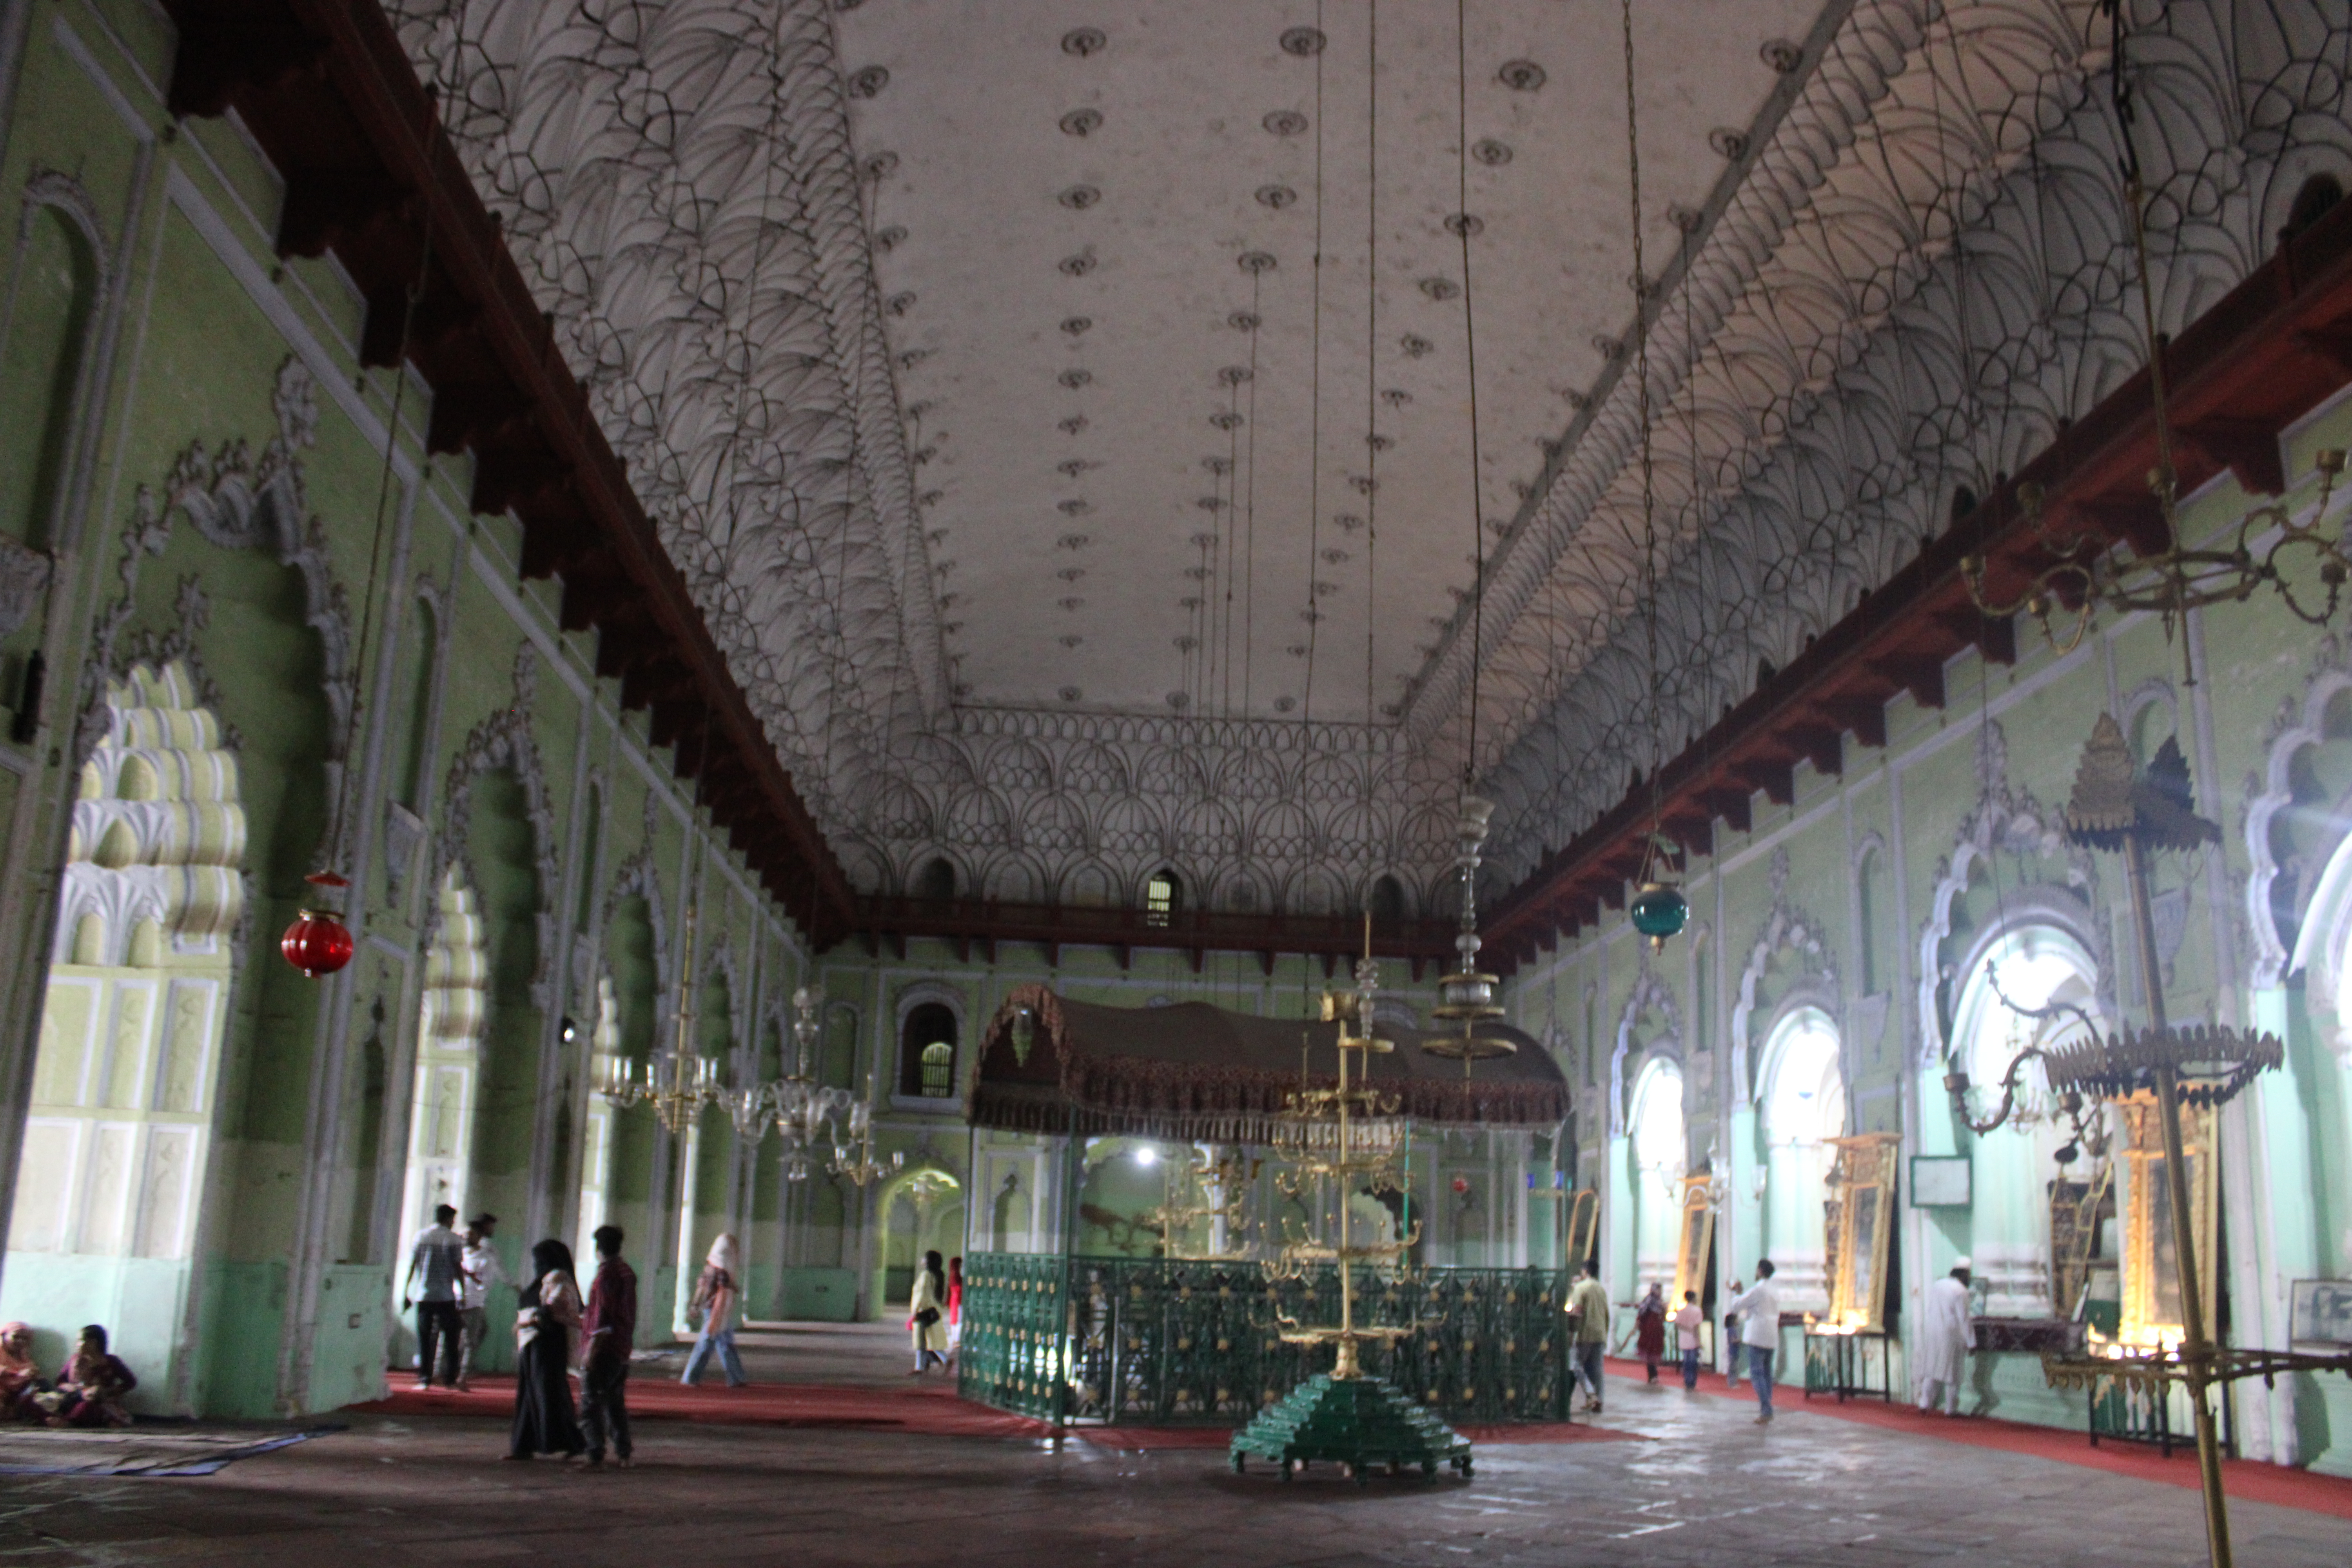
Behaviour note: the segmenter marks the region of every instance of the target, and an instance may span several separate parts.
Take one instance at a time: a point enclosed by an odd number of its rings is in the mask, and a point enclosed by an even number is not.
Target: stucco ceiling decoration
[[[889,768],[895,740],[944,716],[947,699],[937,619],[843,101],[859,85],[839,69],[823,0],[671,0],[657,5],[547,5],[536,0],[389,0],[387,7],[523,271],[553,319],[559,342],[740,681],[821,823],[838,828],[845,798]]]
[[[1816,45],[1822,56],[1717,214],[1699,214],[1662,268],[1650,336],[1656,474],[1664,547],[1671,563],[1809,417],[1834,380],[1927,281],[1932,264],[1982,210],[1987,188],[2030,153],[2037,132],[2082,99],[2084,68],[2105,58],[2086,43],[2093,6],[2087,0],[1990,0],[1950,7],[1931,0],[1864,0]],[[1628,367],[1560,437],[1561,463],[1517,515],[1490,570],[1482,649],[1482,771],[1598,657],[1637,607],[1642,565],[1636,391]],[[1408,723],[1426,740],[1456,724],[1471,653],[1466,625],[1458,623],[1413,694]],[[1751,572],[1820,542],[1797,539],[1742,565]],[[1854,562],[1852,575],[1874,584],[1893,563]],[[1763,606],[1721,603],[1717,611],[1743,616]],[[1768,593],[1769,571],[1748,592]]]
[[[1470,7],[1469,198],[1456,194],[1453,5],[1391,0],[1381,5],[1378,266],[1368,251],[1369,9],[1142,0],[1050,16],[919,0],[676,0],[622,8],[509,0],[396,0],[393,13],[604,423],[798,783],[864,888],[895,891],[944,856],[965,890],[1009,899],[1128,900],[1159,864],[1176,865],[1202,902],[1317,908],[1395,874],[1418,905],[1443,881],[1445,807],[1460,776],[1472,565],[1461,242],[1471,228],[1489,556],[1479,772],[1502,804],[1490,868],[1507,882],[1617,797],[1651,752],[1638,636],[1622,101],[1612,0],[1479,0]],[[1696,0],[1639,8],[1645,202],[1663,280],[1650,338],[1669,569],[1660,606],[1670,752],[1944,524],[1953,486],[1979,489],[2139,363],[2121,290],[2112,160],[2089,0]],[[2190,318],[2258,258],[2305,149],[2344,141],[2342,37],[2314,0],[2208,3],[2150,18],[2146,150],[2162,186],[2168,323]],[[1322,221],[1322,351],[1314,330],[1317,217]]]
[[[1759,660],[1783,664],[1950,521],[1956,490],[1982,494],[2143,364],[2105,77],[2105,27],[2090,5],[2005,0],[1942,8],[1890,0],[1857,5],[1781,136],[1814,173],[1792,185],[1803,197],[1732,222],[1769,188],[1753,176],[1717,230],[1730,253],[1700,255],[1685,296],[1664,300],[1651,356],[1664,380],[1690,363],[1682,321],[1722,317],[1696,369],[1667,395],[1658,467],[1678,556],[1660,595],[1664,754],[1671,757],[1755,685]],[[2131,52],[2151,209],[2159,329],[2179,331],[2266,258],[2305,177],[2352,162],[2346,65],[2352,33],[2317,0],[2143,8]],[[1650,755],[1644,658],[1623,541],[1626,479],[1572,468],[1546,507],[1530,514],[1489,600],[1486,732],[1508,738],[1483,776],[1500,804],[1491,867],[1508,884],[1616,802]],[[1780,242],[1738,288],[1738,262]],[[1695,398],[1699,447],[1695,486],[1688,434]]]
[[[1538,479],[1571,408],[1615,363],[1631,300],[1618,0],[1475,0],[1459,66],[1454,0],[1315,6],[1309,0],[1122,0],[1114,5],[975,7],[958,0],[861,0],[836,15],[856,149],[872,181],[877,273],[921,481],[958,700],[999,706],[1387,723],[1474,584],[1466,308],[1476,307],[1481,511],[1497,531]],[[1653,255],[1672,248],[1675,209],[1704,207],[1818,16],[1822,0],[1684,0],[1638,7]],[[1459,226],[1471,229],[1472,272],[1465,277]]]

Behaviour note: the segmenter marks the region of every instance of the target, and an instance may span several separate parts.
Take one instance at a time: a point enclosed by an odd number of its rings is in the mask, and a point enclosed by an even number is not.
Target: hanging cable
[[[1246,543],[1244,593],[1243,712],[1250,713],[1253,695],[1255,619],[1255,467],[1258,352],[1262,322],[1262,275],[1254,273],[1249,339],[1249,370],[1244,447],[1247,468],[1244,523]]]
[[[1657,581],[1654,440],[1648,344],[1653,314],[1643,229],[1635,57],[1632,0],[1621,0],[1635,314],[1633,324],[1643,540],[1643,603],[1648,683],[1649,763],[1647,779],[1650,808],[1638,891],[1628,906],[1629,920],[1656,950],[1688,923],[1689,901],[1673,880],[1674,858],[1667,850],[1663,833],[1662,753],[1664,721],[1659,651],[1659,600]]]
[[[1366,490],[1365,721],[1368,726],[1377,721],[1376,658],[1377,650],[1377,554],[1378,459],[1381,447],[1378,414],[1378,200],[1379,59],[1378,0],[1368,1],[1367,301],[1367,351],[1366,383],[1368,486]]]
[[[1467,795],[1475,786],[1477,764],[1477,741],[1483,656],[1484,538],[1481,459],[1475,321],[1470,239],[1474,226],[1467,202],[1468,142],[1466,132],[1467,71],[1466,59],[1466,0],[1457,0],[1457,208],[1450,224],[1459,238],[1462,267],[1470,445],[1471,516],[1473,531],[1469,708],[1462,780],[1463,792]]]
[[[1320,616],[1315,587],[1319,542],[1320,395],[1324,190],[1324,48],[1315,52],[1314,195],[1315,205],[1311,277],[1311,331],[1309,479],[1309,531],[1305,619],[1308,626],[1301,716],[1301,723],[1311,722],[1315,669]],[[1324,7],[1318,0],[1315,24],[1318,36],[1324,36]]]

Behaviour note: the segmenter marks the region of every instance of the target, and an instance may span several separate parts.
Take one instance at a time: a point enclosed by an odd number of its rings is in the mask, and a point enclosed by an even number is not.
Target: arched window
[[[1145,888],[1144,910],[1146,925],[1160,927],[1167,926],[1181,904],[1181,882],[1172,868],[1163,868],[1148,878]]]
[[[898,1094],[910,1098],[943,1099],[955,1092],[958,1026],[954,1010],[942,1003],[931,1002],[919,1005],[908,1011],[902,1026]]]
[[[1643,1068],[1635,1081],[1628,1118],[1636,1280],[1624,1282],[1635,1295],[1654,1279],[1670,1285],[1675,1277],[1680,1234],[1681,1179],[1686,1173],[1687,1157],[1683,1076],[1675,1062],[1658,1058]]]
[[[1370,890],[1367,906],[1375,927],[1391,930],[1402,925],[1404,916],[1404,897],[1402,886],[1394,876],[1383,875],[1374,881]]]
[[[929,902],[944,903],[953,900],[957,890],[957,880],[954,867],[945,858],[935,858],[925,865],[918,879],[917,896]]]
[[[1825,1269],[1825,1180],[1833,1152],[1826,1142],[1846,1131],[1845,1090],[1837,1031],[1827,1015],[1814,1007],[1798,1007],[1780,1019],[1769,1036],[1763,1058],[1762,1124],[1767,1184],[1765,1253],[1773,1259],[1792,1309],[1830,1305]]]
[[[1958,988],[1952,1037],[1954,1059],[1970,1078],[1972,1112],[1982,1117],[2000,1102],[2001,1079],[2026,1048],[2063,1044],[2080,1036],[2096,1016],[2095,965],[2079,941],[2053,924],[2020,925],[1995,937],[1975,959]],[[2039,1062],[2029,1062],[2020,1075],[2016,1107],[2010,1123],[1965,1145],[1971,1156],[1973,1197],[1964,1250],[1971,1254],[1976,1274],[1988,1284],[1989,1310],[1998,1315],[2044,1315],[2051,1311],[2047,1188],[2063,1174],[2054,1156],[2066,1134]]]

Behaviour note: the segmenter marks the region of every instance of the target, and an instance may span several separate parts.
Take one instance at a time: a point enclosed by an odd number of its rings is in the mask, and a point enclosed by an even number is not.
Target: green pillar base
[[[1425,1478],[1433,1477],[1441,1462],[1452,1464],[1466,1479],[1472,1473],[1471,1444],[1380,1378],[1360,1377],[1343,1381],[1319,1373],[1264,1411],[1232,1440],[1228,1458],[1238,1473],[1251,1456],[1280,1464],[1285,1479],[1307,1462],[1320,1460],[1347,1463],[1360,1486],[1375,1466],[1418,1467]]]

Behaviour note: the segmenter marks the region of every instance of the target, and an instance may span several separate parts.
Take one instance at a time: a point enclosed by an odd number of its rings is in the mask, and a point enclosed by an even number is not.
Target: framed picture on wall
[[[2294,1345],[2339,1349],[2352,1348],[2352,1279],[2305,1279],[2291,1282],[2291,1310],[2290,1342]]]
[[[1972,1204],[1972,1161],[1968,1155],[1937,1156],[1914,1154],[1909,1160],[1911,1205],[1915,1207],[1969,1207]]]
[[[1679,1305],[1685,1290],[1705,1294],[1709,1269],[1715,1215],[1709,1194],[1709,1177],[1685,1177],[1677,1262],[1670,1305]]]

